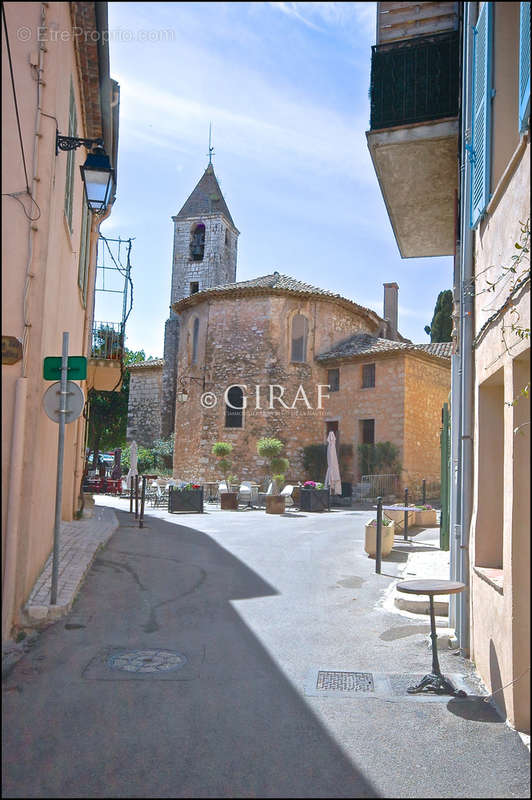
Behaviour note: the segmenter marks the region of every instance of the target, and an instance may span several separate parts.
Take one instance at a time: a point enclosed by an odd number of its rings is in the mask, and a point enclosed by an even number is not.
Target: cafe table
[[[444,595],[460,593],[466,588],[465,584],[449,580],[437,579],[416,579],[399,582],[396,587],[398,591],[410,594],[428,595],[430,603],[430,615],[432,654],[432,671],[423,677],[418,684],[407,689],[408,694],[427,692],[434,692],[438,694],[448,694],[458,697],[467,696],[464,691],[456,689],[449,680],[442,675],[438,661],[437,640],[433,596],[438,595]]]

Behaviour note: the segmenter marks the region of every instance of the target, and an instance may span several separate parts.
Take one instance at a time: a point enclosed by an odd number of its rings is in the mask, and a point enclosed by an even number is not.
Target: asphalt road
[[[486,704],[474,698],[466,702],[321,695],[311,691],[318,670],[421,673],[430,671],[426,620],[413,620],[383,611],[377,604],[405,555],[383,563],[384,575],[374,575],[374,564],[363,551],[363,525],[368,513],[343,510],[322,516],[290,512],[279,519],[260,512],[218,512],[178,518],[159,511],[148,516],[143,530],[134,527],[128,513],[118,512],[121,526],[98,556],[70,615],[44,631],[3,684],[3,797],[229,797],[528,797],[528,752],[515,732],[510,731]],[[442,670],[467,673],[467,663],[455,654],[441,654]]]

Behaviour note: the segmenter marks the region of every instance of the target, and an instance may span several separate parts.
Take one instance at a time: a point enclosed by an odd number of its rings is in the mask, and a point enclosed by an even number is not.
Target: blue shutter
[[[520,2],[520,39],[519,62],[519,129],[520,133],[524,133],[527,127],[530,109],[530,2]]]
[[[491,153],[490,148],[491,105],[492,99],[491,72],[492,44],[492,2],[484,2],[476,26],[473,30],[474,39],[473,46],[473,81],[472,102],[473,108],[472,131],[472,157],[471,216],[470,224],[472,228],[476,227],[489,201]]]

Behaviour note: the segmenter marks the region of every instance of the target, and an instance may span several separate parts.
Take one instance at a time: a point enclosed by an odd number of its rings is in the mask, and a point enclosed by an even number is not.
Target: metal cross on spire
[[[209,165],[213,166],[212,165],[212,157],[215,153],[214,148],[211,144],[212,127],[212,123],[210,123],[209,126],[209,151],[207,155],[208,155],[209,159]]]

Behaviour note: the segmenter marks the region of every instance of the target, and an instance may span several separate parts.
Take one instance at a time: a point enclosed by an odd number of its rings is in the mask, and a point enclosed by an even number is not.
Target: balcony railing
[[[372,47],[371,84],[370,92],[371,106],[370,126],[372,130],[458,116],[459,80],[459,43],[458,32],[452,31],[447,33],[420,37]]]
[[[120,323],[106,322],[95,322],[93,325],[92,334],[91,357],[99,359],[123,360],[124,340],[123,325]]]

